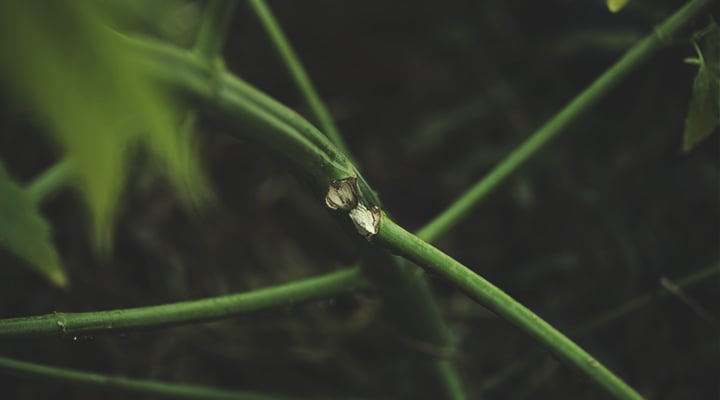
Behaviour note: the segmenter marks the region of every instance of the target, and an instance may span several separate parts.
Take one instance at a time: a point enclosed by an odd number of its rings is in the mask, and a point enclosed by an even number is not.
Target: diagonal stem
[[[414,262],[429,271],[445,278],[476,301],[510,322],[534,338],[579,372],[584,374],[617,399],[643,399],[638,393],[567,337],[530,310],[482,277],[431,245],[397,225],[386,215],[380,221],[379,231],[373,239],[375,243]]]

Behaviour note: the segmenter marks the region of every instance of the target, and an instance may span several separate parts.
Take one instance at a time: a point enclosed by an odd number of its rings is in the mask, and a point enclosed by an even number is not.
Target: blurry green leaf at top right
[[[683,151],[688,152],[715,131],[720,124],[720,27],[713,21],[710,27],[703,32],[700,39],[700,46],[695,45],[698,55],[698,59],[694,60],[699,66],[698,72],[693,81],[692,93],[686,118],[683,136]]]

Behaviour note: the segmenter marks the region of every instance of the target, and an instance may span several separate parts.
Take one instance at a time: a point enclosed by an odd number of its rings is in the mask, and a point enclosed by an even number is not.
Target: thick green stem
[[[96,333],[121,332],[218,320],[232,317],[246,312],[329,297],[353,290],[368,288],[369,284],[358,267],[329,273],[325,275],[292,282],[239,294],[146,307],[95,312],[73,313],[56,313],[38,316],[4,319],[0,320],[0,338],[33,335],[65,335],[69,336]]]
[[[512,323],[530,335],[556,354],[573,368],[587,376],[615,397],[621,399],[641,399],[642,397],[629,386],[571,340],[531,311],[498,288],[449,256],[397,225],[388,216],[383,216],[380,222],[378,234],[373,238],[374,242],[412,261],[433,273],[442,276],[473,299]]]
[[[210,62],[220,60],[221,51],[224,43],[224,36],[231,19],[234,10],[237,3],[236,0],[211,0],[205,10],[205,14],[193,50],[201,59]]]
[[[106,375],[57,367],[21,361],[0,356],[0,370],[17,376],[43,380],[51,380],[62,383],[71,384],[78,383],[101,388],[125,391],[131,393],[173,398],[203,399],[266,400],[300,400],[300,397],[270,394],[254,392],[225,390],[209,387],[167,383],[158,381],[136,379],[112,375]]]
[[[513,173],[552,139],[558,136],[568,126],[605,95],[630,73],[641,65],[694,17],[718,0],[692,0],[655,29],[655,32],[627,51],[612,67],[607,70],[588,87],[573,99],[559,112],[512,152],[488,174],[469,189],[449,207],[417,232],[418,236],[427,241],[432,241],[446,233],[464,219],[471,211],[476,206]]]
[[[221,68],[217,68],[200,61],[190,52],[163,43],[139,39],[129,39],[128,43],[141,53],[148,73],[152,74],[159,82],[164,82],[171,88],[187,95],[198,103],[201,107],[235,125],[237,129],[231,133],[239,137],[252,139],[271,148],[302,168],[312,178],[317,190],[324,192],[331,181],[357,175],[353,165],[320,131],[293,111]]]
[[[276,20],[272,12],[264,0],[250,0],[249,4],[255,13],[274,46],[277,53],[288,73],[294,81],[313,116],[320,128],[337,147],[347,155],[351,154],[327,108],[316,91],[298,56],[293,49]]]

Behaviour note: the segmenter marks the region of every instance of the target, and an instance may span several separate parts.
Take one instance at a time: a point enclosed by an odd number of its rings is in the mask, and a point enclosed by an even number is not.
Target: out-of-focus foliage
[[[131,32],[157,38],[184,47],[189,47],[194,42],[199,26],[201,13],[200,3],[186,0],[102,0],[110,25],[124,32]]]
[[[606,0],[606,4],[609,10],[614,13],[619,11],[626,6],[629,1],[630,0]]]
[[[199,168],[190,134],[179,133],[181,110],[163,90],[142,73],[137,56],[125,46],[119,34],[108,27],[110,6],[90,0],[72,0],[57,2],[32,0],[0,2],[0,77],[12,99],[28,106],[38,113],[48,131],[71,162],[81,190],[92,212],[95,244],[101,249],[109,248],[112,236],[112,225],[120,199],[133,149],[144,148],[158,167],[166,171],[184,199],[193,204],[203,203],[209,192]]]
[[[0,244],[9,250],[54,284],[60,287],[65,287],[69,282],[60,262],[59,256],[51,239],[50,227],[45,219],[38,211],[35,204],[22,187],[12,180],[0,163]]]
[[[713,21],[711,25],[702,35],[701,46],[696,48],[698,55],[698,59],[693,59],[699,66],[698,72],[693,83],[692,96],[690,101],[685,123],[683,145],[683,151],[688,152],[713,132],[720,123],[720,27]]]

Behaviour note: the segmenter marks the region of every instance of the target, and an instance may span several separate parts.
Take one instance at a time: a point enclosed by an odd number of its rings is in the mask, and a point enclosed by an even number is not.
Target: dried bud
[[[368,240],[369,240],[376,234],[377,234],[382,213],[378,207],[374,207],[367,209],[363,204],[357,204],[357,206],[351,210],[350,209],[349,215],[355,226],[358,232]]]
[[[331,209],[336,210],[338,209],[346,211],[353,209],[358,203],[356,193],[356,177],[350,177],[345,179],[335,180],[330,183],[325,200],[327,206]]]

